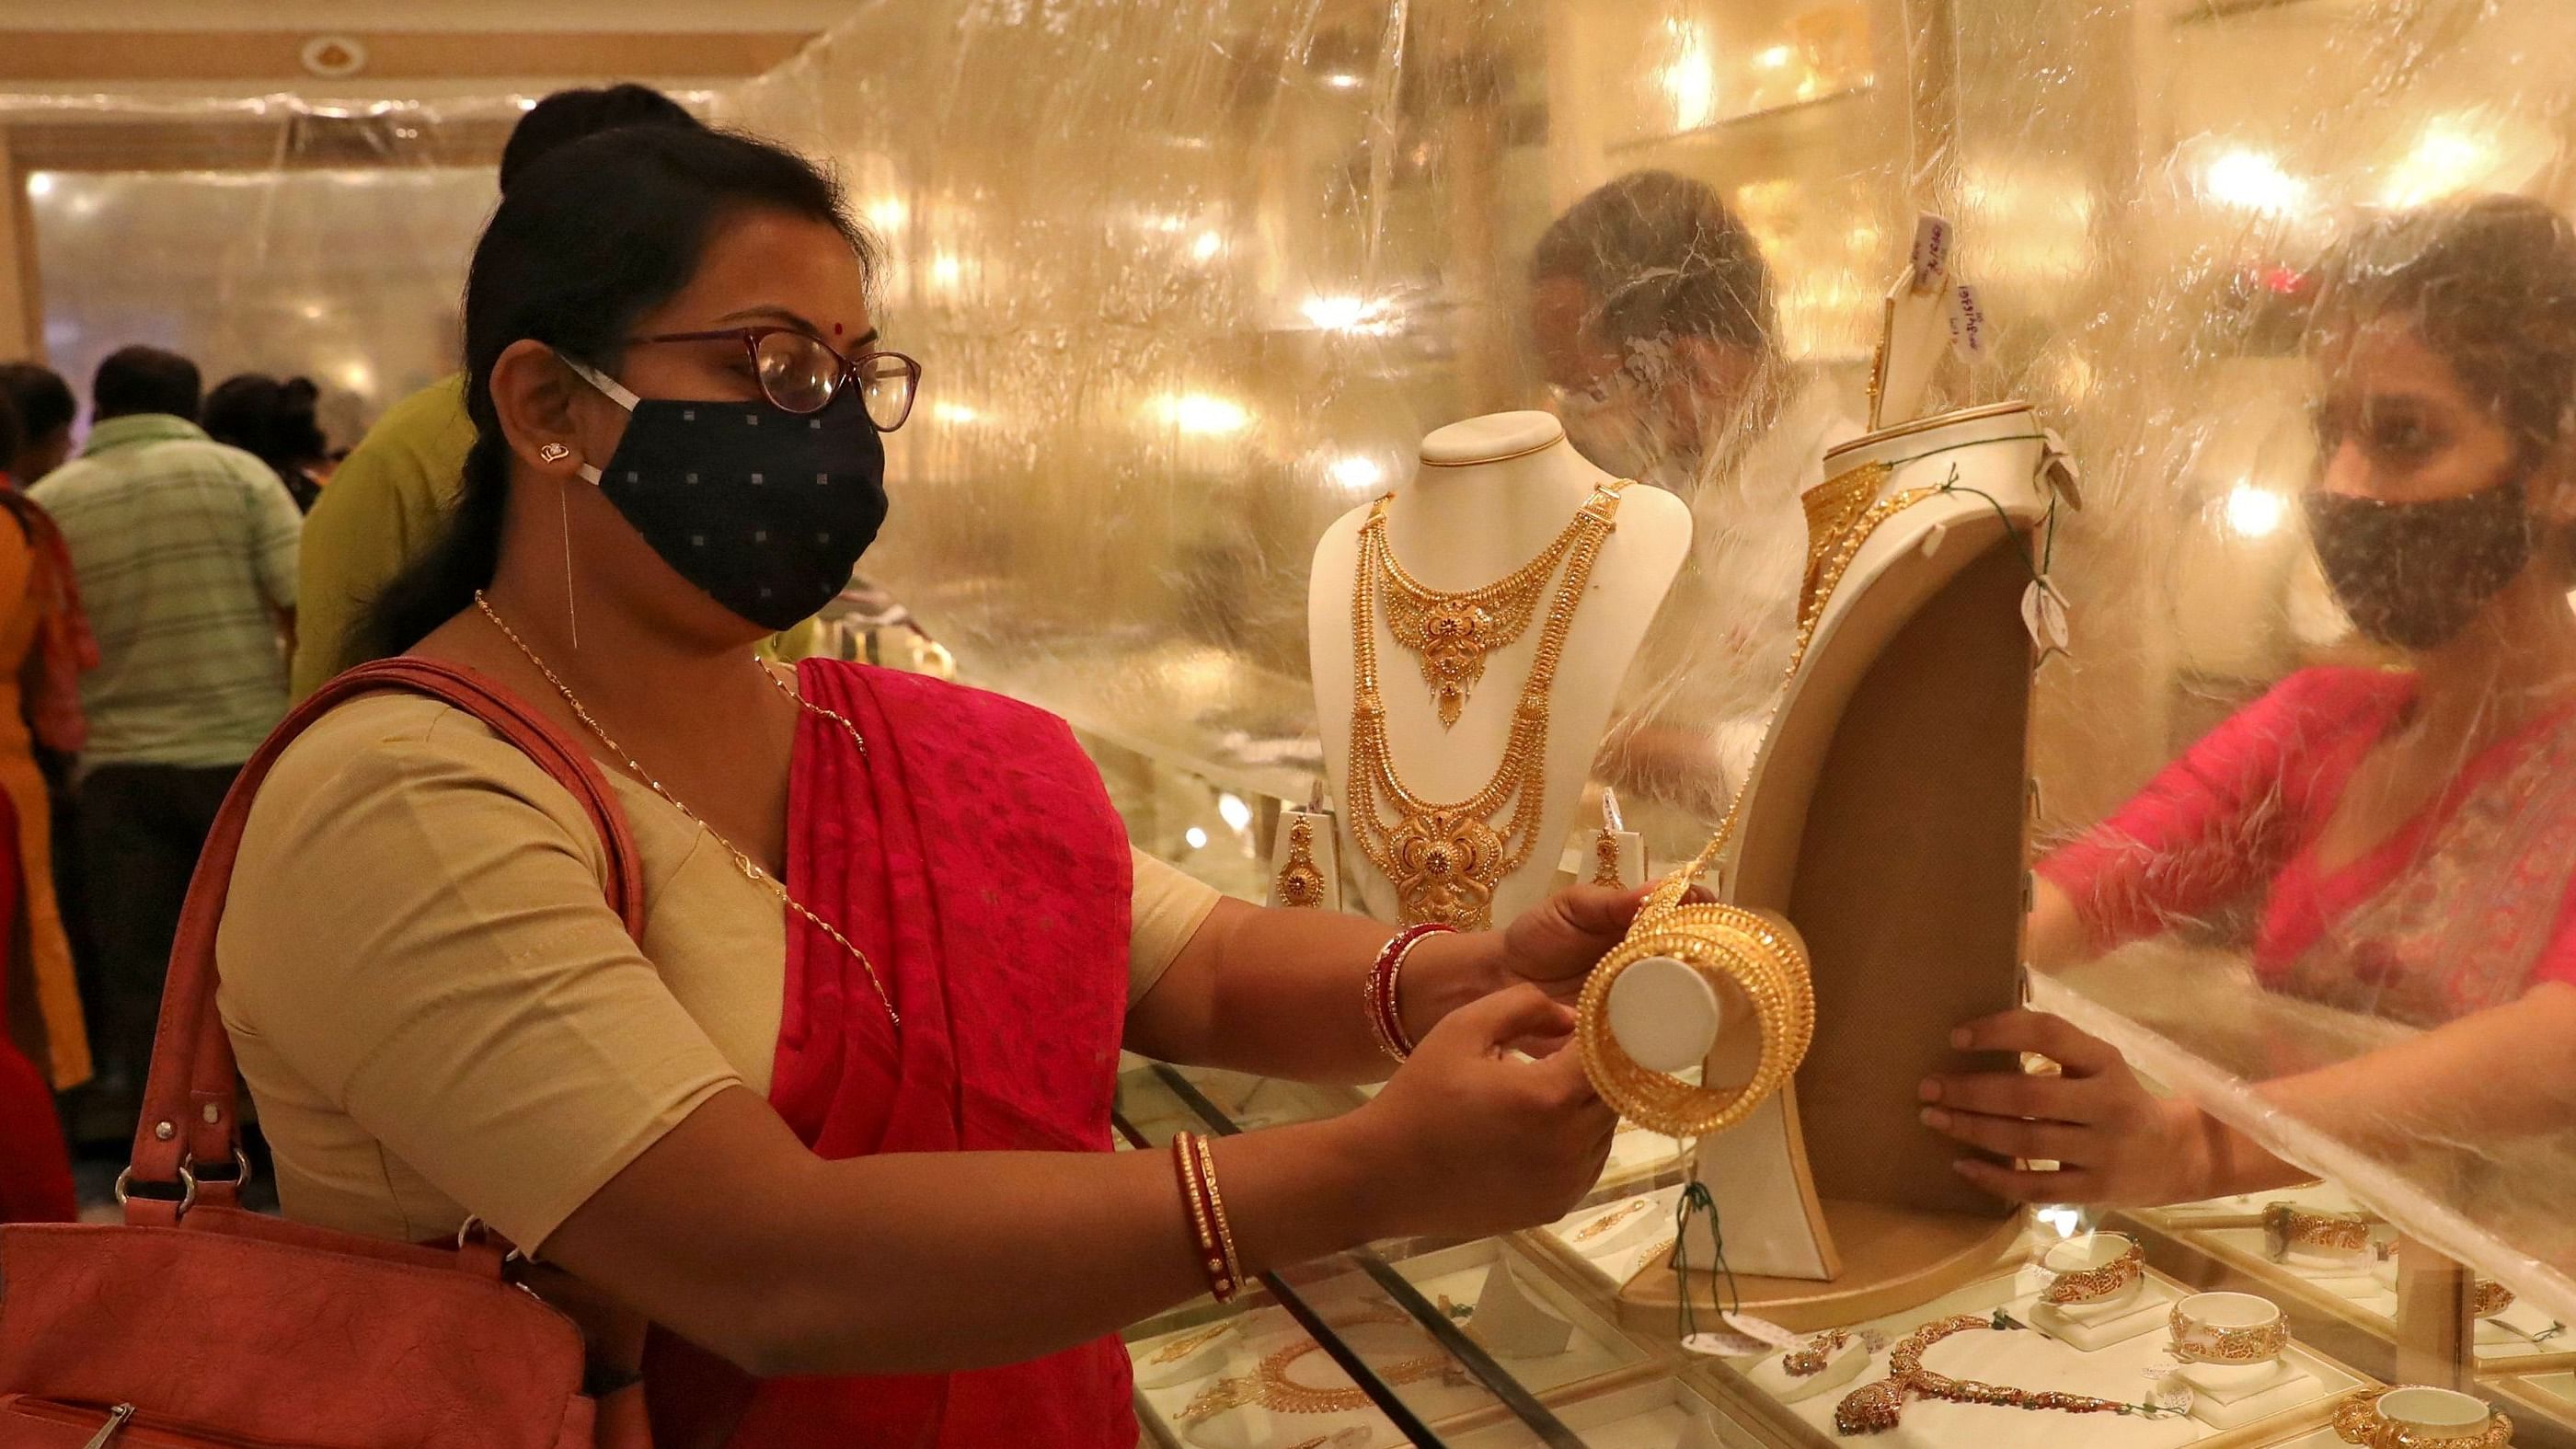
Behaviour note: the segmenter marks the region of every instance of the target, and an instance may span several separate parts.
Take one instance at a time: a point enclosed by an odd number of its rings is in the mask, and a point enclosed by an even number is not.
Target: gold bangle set
[[[2294,1249],[2307,1249],[2324,1253],[2352,1255],[2368,1251],[2371,1220],[2359,1212],[2320,1212],[2304,1210],[2284,1201],[2267,1204],[2262,1213],[2268,1255],[2277,1262]]]
[[[2040,1302],[2060,1307],[2077,1306],[2104,1301],[2126,1291],[2142,1279],[2144,1262],[2142,1248],[2133,1240],[2128,1240],[2125,1250],[2111,1262],[2094,1268],[2052,1274],[2051,1279],[2040,1295]]]
[[[2279,1357],[2291,1341],[2287,1316],[2277,1315],[2266,1324],[2222,1328],[2192,1318],[2186,1313],[2184,1303],[2177,1302],[2170,1316],[2171,1345],[2176,1359],[2229,1367],[2269,1362]]]
[[[1240,1294],[1245,1282],[1217,1182],[1212,1150],[1205,1138],[1186,1132],[1175,1134],[1172,1145],[1176,1173],[1189,1215],[1193,1241],[1213,1298],[1222,1305]]]
[[[2394,1389],[2372,1388],[2354,1392],[2336,1408],[2333,1429],[2341,1441],[2368,1449],[2469,1449],[2508,1449],[2514,1425],[2507,1414],[2491,1411],[2483,1431],[2468,1437],[2434,1437],[2389,1419],[2380,1412],[2380,1400]]]
[[[1739,1123],[1794,1075],[1813,1039],[1815,1011],[1811,969],[1804,947],[1784,921],[1731,906],[1684,903],[1692,884],[1714,866],[1732,840],[1747,797],[1741,786],[1713,837],[1694,860],[1659,883],[1619,946],[1593,970],[1578,1005],[1577,1041],[1588,1076],[1605,1101],[1639,1125],[1677,1137],[1703,1136]],[[1754,1003],[1763,1037],[1754,1078],[1738,1087],[1695,1085],[1635,1063],[1609,1028],[1607,1002],[1618,977],[1638,961],[1668,956],[1742,991]],[[1824,607],[1864,544],[1887,520],[1940,491],[1920,487],[1870,501],[1893,474],[1893,465],[1874,462],[1836,476],[1802,498],[1810,524],[1809,554],[1794,645],[1771,718],[1775,721],[1821,625]]]

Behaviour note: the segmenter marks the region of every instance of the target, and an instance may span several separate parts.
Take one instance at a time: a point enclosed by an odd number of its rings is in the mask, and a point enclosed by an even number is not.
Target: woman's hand
[[[1435,935],[1417,944],[1399,982],[1399,1004],[1410,1039],[1420,1043],[1451,1012],[1524,984],[1538,986],[1551,1000],[1570,1005],[1577,1000],[1591,969],[1618,944],[1650,890],[1578,885],[1556,892],[1497,931]],[[1540,1037],[1515,1044],[1541,1055],[1562,1038]]]
[[[1597,1183],[1617,1127],[1617,1115],[1593,1093],[1576,1052],[1562,1050],[1535,1061],[1514,1054],[1514,1046],[1534,1040],[1561,1040],[1573,1030],[1572,1012],[1532,984],[1494,993],[1448,1015],[1370,1103],[1345,1118],[1356,1150],[1372,1164],[1367,1176],[1385,1187],[1371,1216],[1391,1232],[1475,1238],[1530,1227],[1563,1217]]]
[[[2008,1159],[2056,1161],[2058,1170],[2044,1171],[1968,1157],[1952,1165],[1973,1184],[2010,1201],[2142,1206],[2192,1200],[2211,1195],[2213,1143],[2220,1126],[2188,1101],[2161,1099],[2147,1092],[2115,1048],[2054,1016],[2020,1009],[1970,1022],[1953,1033],[1953,1046],[1970,1051],[2036,1053],[2060,1064],[2062,1076],[1998,1072],[1935,1076],[1921,1083],[1922,1122],[1964,1143]]]

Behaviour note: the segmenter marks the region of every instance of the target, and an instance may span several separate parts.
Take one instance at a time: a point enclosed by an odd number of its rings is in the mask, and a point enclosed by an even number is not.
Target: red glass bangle
[[[1378,954],[1365,984],[1364,1001],[1371,1028],[1382,1049],[1398,1063],[1408,1059],[1415,1046],[1405,1031],[1401,1015],[1399,992],[1400,973],[1413,948],[1428,935],[1455,932],[1455,927],[1439,923],[1426,923],[1407,928],[1388,941]]]

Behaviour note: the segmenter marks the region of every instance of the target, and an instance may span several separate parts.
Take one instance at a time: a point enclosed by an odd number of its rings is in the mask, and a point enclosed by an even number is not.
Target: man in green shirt
[[[27,491],[61,529],[101,659],[80,681],[89,737],[77,765],[77,831],[97,960],[99,1082],[110,1103],[125,1108],[137,1103],[153,1040],[162,980],[189,876],[231,780],[288,707],[284,636],[293,630],[300,517],[282,482],[256,456],[213,442],[193,421],[201,400],[199,372],[189,359],[147,347],[127,347],[106,358],[92,383],[93,425],[82,452]]]
[[[449,376],[393,406],[335,471],[305,523],[302,557],[301,628],[292,670],[292,696],[300,701],[333,676],[372,654],[357,632],[372,601],[403,568],[435,542],[444,527],[476,432],[465,407],[462,374]],[[505,146],[497,179],[504,194],[530,161],[554,148],[598,132],[630,125],[699,125],[678,103],[645,86],[623,84],[602,89],[571,89],[546,96],[522,117]]]

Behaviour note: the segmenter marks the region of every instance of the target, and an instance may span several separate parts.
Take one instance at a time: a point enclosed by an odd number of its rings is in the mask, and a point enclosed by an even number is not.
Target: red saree
[[[831,661],[806,661],[798,672],[804,698],[851,719],[869,745],[863,759],[839,726],[808,711],[794,745],[787,875],[790,893],[845,932],[876,964],[904,1019],[893,1029],[861,966],[826,935],[790,913],[783,1014],[769,1100],[799,1137],[827,1159],[903,1151],[1108,1151],[1116,1065],[1125,1010],[1131,876],[1124,831],[1093,768],[1062,721],[1024,704],[917,676]],[[1136,1443],[1127,1354],[1113,1337],[1021,1365],[940,1375],[748,1381],[703,1353],[662,1335],[647,1356],[646,1381],[660,1446],[725,1445],[738,1449],[820,1444],[986,1449],[1129,1449]]]

